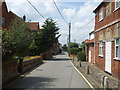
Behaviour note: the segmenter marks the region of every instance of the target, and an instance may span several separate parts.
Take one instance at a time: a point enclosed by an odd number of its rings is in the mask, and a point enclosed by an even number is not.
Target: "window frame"
[[[103,41],[101,41],[103,40],[99,41],[99,56],[103,57]]]
[[[102,6],[99,11],[99,21],[103,20],[104,18],[104,8]]]
[[[114,59],[120,60],[120,38],[117,38],[115,40],[115,57],[114,55],[115,58]],[[118,46],[118,57],[116,57],[117,54],[116,49]],[[116,46],[116,40],[118,39],[118,44]]]
[[[115,0],[115,10],[119,9],[120,7],[120,0]],[[118,7],[116,7],[117,5],[118,3]]]

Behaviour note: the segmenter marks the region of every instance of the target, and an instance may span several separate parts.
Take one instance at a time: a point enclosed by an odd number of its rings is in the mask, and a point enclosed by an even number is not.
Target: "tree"
[[[35,45],[38,46],[38,49],[40,53],[44,52],[50,49],[55,42],[57,42],[57,38],[59,38],[55,36],[58,34],[59,34],[58,31],[59,29],[56,23],[52,18],[48,18],[44,23],[42,26],[41,33],[39,31],[39,33],[36,39],[35,40]]]
[[[10,31],[7,31],[3,30],[2,37],[3,54],[3,57],[6,57],[8,54],[12,56],[16,56],[23,57],[27,55],[28,55],[28,48],[32,41],[32,33],[28,28],[27,24],[21,19],[19,18],[17,18],[13,21],[15,22],[12,22],[10,29]]]
[[[77,52],[79,52],[79,48],[78,43],[71,42],[69,43],[68,44],[69,48],[68,49],[69,54],[72,54],[77,55]]]

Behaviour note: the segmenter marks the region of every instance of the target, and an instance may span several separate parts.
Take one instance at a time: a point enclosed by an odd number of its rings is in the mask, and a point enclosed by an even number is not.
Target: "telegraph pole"
[[[71,34],[71,23],[69,23],[69,42],[70,44]]]

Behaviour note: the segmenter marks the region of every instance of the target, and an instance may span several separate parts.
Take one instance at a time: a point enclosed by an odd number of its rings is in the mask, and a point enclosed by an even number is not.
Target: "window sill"
[[[100,22],[104,20],[102,19],[100,20],[98,21]]]
[[[98,56],[103,58],[103,55],[98,55]]]
[[[112,58],[115,60],[119,60],[120,62],[120,58]]]
[[[116,12],[119,8],[120,10],[120,7],[116,8],[113,12]]]

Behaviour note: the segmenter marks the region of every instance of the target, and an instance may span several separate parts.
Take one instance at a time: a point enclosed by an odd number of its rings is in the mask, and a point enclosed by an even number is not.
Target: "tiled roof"
[[[38,30],[39,28],[39,22],[28,22],[29,29],[34,30]]]
[[[94,43],[94,39],[90,40],[85,40],[86,45],[87,44]]]

